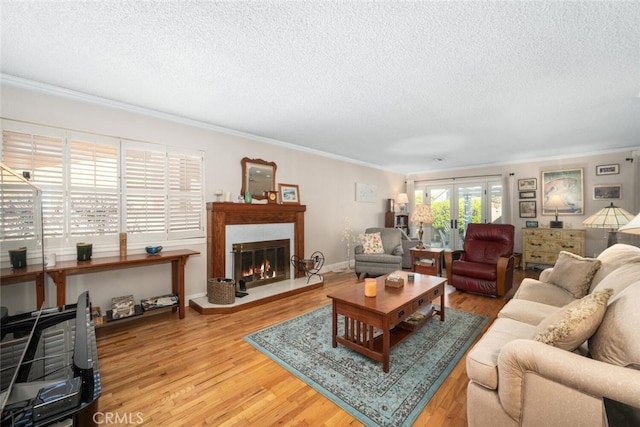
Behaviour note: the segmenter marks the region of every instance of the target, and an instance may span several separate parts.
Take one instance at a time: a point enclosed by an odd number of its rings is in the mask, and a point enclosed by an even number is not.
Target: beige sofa
[[[469,379],[467,390],[467,407],[468,425],[472,427],[523,426],[594,426],[637,425],[640,405],[640,247],[618,244],[605,250],[595,259],[585,259],[563,252],[554,268],[542,271],[538,280],[525,279],[514,296],[503,308],[495,321],[467,355],[466,366]],[[577,291],[576,285],[583,286],[584,297]]]

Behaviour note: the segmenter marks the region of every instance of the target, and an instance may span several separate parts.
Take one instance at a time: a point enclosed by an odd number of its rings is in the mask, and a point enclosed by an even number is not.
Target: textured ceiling
[[[95,2],[1,1],[1,71],[5,78],[13,76],[192,119],[265,138],[296,145],[404,173],[525,161],[530,158],[566,156],[640,146],[640,2],[636,1],[383,2],[275,1],[184,2],[110,1]]]

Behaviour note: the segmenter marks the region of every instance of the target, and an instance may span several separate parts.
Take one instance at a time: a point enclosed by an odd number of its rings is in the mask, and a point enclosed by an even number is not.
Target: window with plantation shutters
[[[74,237],[89,236],[116,236],[119,232],[119,192],[118,156],[119,140],[95,135],[84,135],[71,132],[68,136],[69,148],[69,175],[68,184],[69,204],[68,227],[70,235]]]
[[[16,175],[5,169],[3,164],[0,176],[0,208],[1,212],[0,217],[0,240],[9,242],[16,241],[25,242],[24,246],[33,246],[29,243],[36,243],[41,237],[38,232],[37,224],[42,220],[39,215],[40,209],[38,202],[38,198],[41,193],[36,187],[26,184],[20,175]]]
[[[63,154],[64,132],[57,129],[19,123],[14,123],[9,126],[3,122],[2,162],[18,173],[28,172],[30,176],[30,182],[39,188],[42,192],[42,212],[43,232],[45,238],[62,237],[64,232],[64,187]]]
[[[42,190],[42,204],[44,237],[74,245],[86,238],[92,242],[117,242],[117,234],[122,231],[129,233],[132,242],[143,241],[156,243],[161,240],[204,236],[204,192],[203,188],[204,154],[197,150],[177,149],[158,144],[146,143],[2,119],[2,142],[0,161],[19,173],[30,172],[31,182]],[[16,212],[9,220],[27,229],[32,219],[22,218]],[[3,224],[3,228],[18,233],[18,228]],[[27,203],[14,197],[14,204]]]
[[[166,154],[164,147],[151,144],[129,143],[124,142],[124,169],[123,174],[125,185],[125,192],[124,197],[126,209],[125,225],[127,233],[136,234],[146,233],[151,234],[165,234],[166,230],[165,218],[166,212]]]
[[[135,240],[135,234],[162,235],[166,238],[203,236],[204,231],[204,205],[202,181],[203,177],[203,155],[198,152],[187,152],[169,151],[158,145],[123,141],[126,218],[126,231],[132,235]]]
[[[203,178],[203,159],[202,155],[182,153],[168,153],[168,180],[169,184],[168,193],[168,231],[170,235],[187,233],[191,235],[197,235],[203,232],[203,221],[204,203],[202,182]]]

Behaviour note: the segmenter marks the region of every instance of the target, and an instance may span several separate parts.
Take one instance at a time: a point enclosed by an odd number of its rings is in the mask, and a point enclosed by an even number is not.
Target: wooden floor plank
[[[330,303],[326,295],[337,289],[353,285],[358,281],[354,273],[327,273],[324,287],[236,313],[225,315],[201,315],[192,309],[187,309],[185,319],[179,321],[176,314],[169,312],[97,331],[99,361],[103,390],[99,403],[100,412],[117,414],[136,421],[138,416],[149,426],[244,426],[248,425],[357,426],[361,424],[347,413],[244,341],[242,336]],[[422,426],[466,426],[465,400],[467,379],[463,357],[421,413],[415,424]],[[488,316],[492,321],[506,301],[502,298],[492,298],[464,293],[447,286],[445,301],[446,306]],[[517,270],[514,282],[519,284],[524,277],[537,277],[537,272]]]

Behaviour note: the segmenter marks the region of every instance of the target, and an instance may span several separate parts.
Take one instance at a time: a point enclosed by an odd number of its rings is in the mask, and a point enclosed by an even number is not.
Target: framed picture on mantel
[[[282,204],[300,204],[299,187],[298,185],[290,184],[285,184],[279,183],[279,192]]]

